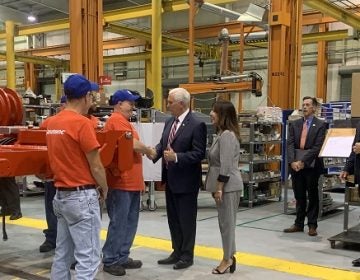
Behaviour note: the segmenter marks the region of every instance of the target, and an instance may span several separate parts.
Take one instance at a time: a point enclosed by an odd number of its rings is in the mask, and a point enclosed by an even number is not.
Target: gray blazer
[[[239,161],[239,157],[240,145],[238,140],[233,132],[226,130],[217,137],[210,148],[208,154],[208,161],[209,167],[207,175],[206,180],[205,186],[207,191],[212,192],[216,192],[216,186],[219,175],[228,176],[229,178],[228,182],[224,184],[223,192],[229,192],[243,190],[243,183],[238,165]]]

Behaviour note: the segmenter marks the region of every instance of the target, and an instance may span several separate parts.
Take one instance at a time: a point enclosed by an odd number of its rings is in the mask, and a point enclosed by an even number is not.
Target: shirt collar
[[[311,116],[306,119],[303,120],[306,121],[308,126],[312,123],[314,116]]]
[[[185,118],[187,114],[188,114],[190,110],[188,109],[178,117],[179,121],[179,124],[181,124]]]

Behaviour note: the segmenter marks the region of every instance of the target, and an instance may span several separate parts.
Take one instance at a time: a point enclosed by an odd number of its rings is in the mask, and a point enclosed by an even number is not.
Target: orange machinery
[[[38,174],[47,174],[49,170],[49,166],[46,143],[46,131],[33,128],[30,129],[24,126],[15,126],[21,124],[23,115],[23,109],[21,99],[15,91],[7,88],[0,90],[0,140],[10,136],[17,140],[13,145],[0,145],[0,177],[5,177],[20,176]],[[111,131],[109,132],[97,132],[97,138],[101,146],[100,151],[101,159],[105,167],[109,166],[115,154],[118,158],[118,169],[121,171],[132,168],[133,158],[132,154],[133,148],[132,133],[127,131]]]

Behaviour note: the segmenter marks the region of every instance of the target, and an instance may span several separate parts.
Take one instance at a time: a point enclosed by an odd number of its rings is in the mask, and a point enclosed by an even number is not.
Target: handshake
[[[166,151],[165,149],[163,156],[166,162],[177,161],[177,157],[176,154],[173,149],[169,147]],[[155,149],[156,148],[150,147],[146,147],[144,154],[146,155],[149,160],[153,160],[157,157],[157,153]]]
[[[154,160],[156,158],[157,154],[155,148],[151,147],[146,147],[146,149],[144,155],[146,155],[149,160]]]

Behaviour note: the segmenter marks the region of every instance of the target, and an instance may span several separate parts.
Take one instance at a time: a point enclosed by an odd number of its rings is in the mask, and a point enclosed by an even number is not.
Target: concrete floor
[[[143,267],[137,270],[127,270],[127,274],[122,279],[148,280],[163,279],[195,279],[199,280],[218,279],[261,279],[271,278],[275,280],[310,279],[360,279],[360,269],[352,267],[351,260],[360,257],[359,247],[353,246],[344,247],[341,243],[336,243],[336,249],[331,249],[327,238],[342,232],[343,215],[342,211],[326,217],[319,222],[318,237],[310,237],[305,233],[283,234],[282,229],[293,224],[294,216],[283,214],[283,202],[271,202],[252,208],[240,207],[237,218],[237,269],[234,274],[216,275],[211,275],[211,269],[217,265],[221,257],[221,243],[217,220],[217,214],[212,200],[207,193],[200,193],[199,200],[198,223],[196,244],[195,261],[193,266],[184,270],[174,271],[171,266],[161,266],[157,264],[157,260],[168,256],[171,248],[169,240],[169,233],[166,216],[163,192],[156,192],[155,197],[159,208],[155,211],[149,211],[145,210],[141,212],[137,236],[131,254],[134,259],[142,259]],[[30,196],[21,198],[23,218],[17,221],[10,221],[7,225],[9,241],[0,241],[0,279],[4,280],[27,279],[49,279],[49,275],[53,253],[39,253],[38,249],[44,238],[41,230],[45,225],[44,217],[43,196]],[[350,214],[350,222],[353,226],[358,223],[360,210],[352,206]],[[116,279],[120,278],[104,273],[100,267],[97,279]],[[108,218],[104,214],[102,238],[103,243],[108,223]],[[334,200],[343,201],[343,195],[334,195]]]

